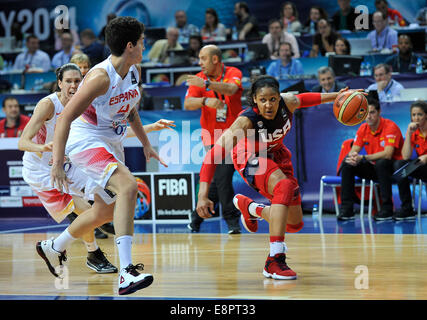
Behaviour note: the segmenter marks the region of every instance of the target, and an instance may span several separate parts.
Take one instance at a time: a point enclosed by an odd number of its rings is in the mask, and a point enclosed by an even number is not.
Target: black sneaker
[[[108,235],[104,233],[98,228],[96,228],[95,231],[95,238],[98,239],[107,239],[108,237]]]
[[[187,227],[190,231],[194,233],[198,233],[200,230],[200,226],[204,219],[199,216],[195,210],[191,212],[191,213],[189,216],[190,222],[191,220],[190,224],[187,225]]]
[[[393,217],[393,211],[380,210],[374,217],[375,220],[378,221],[382,221],[391,220]]]
[[[239,221],[240,221],[240,213],[238,216],[228,220],[226,220],[227,226],[228,224],[228,234],[241,234],[241,229]]]
[[[107,223],[99,227],[98,230],[99,228],[102,232],[107,233],[114,235],[115,235],[115,231],[113,223],[109,222],[111,223]]]
[[[415,213],[413,210],[402,210],[402,209],[398,211],[393,215],[393,219],[398,221],[405,220],[411,220],[415,219],[416,214]]]
[[[103,252],[102,252],[99,247],[96,251],[92,252],[88,252],[87,261],[87,266],[98,273],[117,273],[118,269],[108,261]]]
[[[343,221],[353,220],[355,219],[355,215],[353,211],[354,210],[345,210],[341,209],[339,214],[337,218],[338,220]]]

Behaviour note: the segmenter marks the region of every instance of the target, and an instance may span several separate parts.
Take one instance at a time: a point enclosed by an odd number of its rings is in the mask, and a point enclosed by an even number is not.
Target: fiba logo
[[[158,183],[159,193],[160,196],[163,196],[164,194],[168,196],[187,195],[188,191],[187,180],[183,178],[179,179],[159,179]]]

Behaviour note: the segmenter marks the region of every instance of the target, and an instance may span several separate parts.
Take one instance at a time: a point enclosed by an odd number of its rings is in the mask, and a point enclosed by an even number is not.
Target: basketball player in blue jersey
[[[250,107],[241,112],[229,129],[223,133],[214,146],[206,155],[200,173],[200,183],[197,207],[198,214],[203,218],[209,218],[214,210],[213,202],[208,199],[209,186],[215,171],[215,166],[223,160],[226,154],[232,152],[232,158],[235,167],[247,184],[271,201],[271,206],[264,206],[243,195],[236,195],[233,200],[234,204],[242,213],[241,219],[244,226],[249,232],[256,232],[258,228],[257,219],[262,218],[269,222],[270,240],[270,252],[263,271],[264,276],[279,279],[287,280],[296,279],[296,273],[287,266],[286,261],[287,246],[284,242],[285,232],[297,232],[303,228],[303,215],[301,205],[301,198],[298,183],[293,174],[293,169],[291,161],[291,152],[283,145],[283,139],[291,127],[293,114],[296,109],[334,101],[338,94],[347,90],[348,88],[343,89],[339,92],[327,93],[305,93],[297,95],[286,93],[280,93],[278,80],[270,76],[261,76],[254,81],[248,96]]]

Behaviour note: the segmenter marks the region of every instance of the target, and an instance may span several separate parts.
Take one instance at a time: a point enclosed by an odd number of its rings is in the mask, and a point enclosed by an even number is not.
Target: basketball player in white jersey
[[[152,156],[166,166],[152,147],[145,132],[135,106],[140,97],[138,83],[141,77],[140,68],[134,65],[141,62],[144,48],[144,26],[132,17],[118,17],[109,22],[106,29],[106,42],[111,51],[112,55],[89,71],[78,90],[59,117],[54,135],[53,160],[51,175],[52,184],[58,189],[68,191],[70,182],[63,169],[65,146],[67,142],[67,152],[73,164],[77,165],[103,189],[107,189],[114,193],[117,198],[114,206],[106,204],[96,193],[92,209],[79,216],[61,235],[60,243],[63,248],[77,238],[105,222],[103,218],[111,218],[109,212],[114,208],[114,222],[120,265],[118,288],[118,294],[128,294],[149,286],[153,281],[153,275],[137,272],[143,269],[143,264],[133,264],[131,254],[132,241],[134,228],[134,211],[138,189],[135,178],[124,164],[124,155],[122,141],[126,126],[126,121],[128,121],[135,135],[142,143],[147,162]]]
[[[69,193],[63,194],[51,187],[50,178],[50,169],[52,162],[52,143],[57,117],[63,111],[64,107],[75,93],[82,78],[78,65],[68,63],[56,70],[59,91],[51,94],[43,99],[37,104],[32,117],[21,135],[18,145],[19,149],[25,151],[23,158],[23,178],[32,188],[39,198],[45,208],[55,221],[59,223],[71,212],[79,214],[91,208],[90,204],[83,198],[90,199],[89,194],[96,185],[80,170],[71,164],[67,158],[64,166],[68,177],[73,183]],[[93,230],[81,236],[88,252],[86,265],[98,273],[112,273],[117,272],[117,268],[110,263],[98,246],[95,239]],[[57,276],[55,268],[50,268],[51,272]],[[109,196],[105,194],[107,201]],[[80,190],[85,190],[86,194]]]

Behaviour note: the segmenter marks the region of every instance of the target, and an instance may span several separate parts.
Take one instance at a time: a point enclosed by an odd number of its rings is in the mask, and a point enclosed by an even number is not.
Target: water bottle
[[[416,73],[418,74],[423,73],[423,64],[421,59],[420,56],[417,60],[416,67]]]
[[[360,65],[360,75],[361,77],[366,76],[366,65],[363,61]]]
[[[163,105],[163,109],[166,111],[171,111],[171,107],[168,99],[165,99]]]
[[[238,40],[238,35],[237,28],[234,26],[233,25],[232,32],[232,40]]]
[[[315,26],[315,24],[312,20],[310,23],[310,31],[309,33],[313,35],[316,33]]]
[[[365,67],[365,71],[367,76],[372,76],[372,72],[370,63],[368,62],[367,62]]]
[[[312,212],[312,216],[314,217],[318,217],[319,213],[318,209],[318,205],[316,202],[313,206]]]

